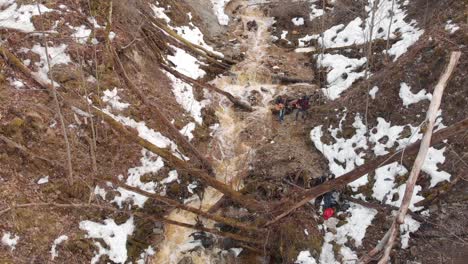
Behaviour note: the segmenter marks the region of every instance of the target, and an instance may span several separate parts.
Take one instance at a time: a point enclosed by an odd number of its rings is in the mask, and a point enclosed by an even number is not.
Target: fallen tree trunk
[[[197,86],[201,88],[205,88],[211,91],[213,91],[220,94],[224,96],[231,101],[234,105],[247,111],[253,111],[253,109],[248,103],[244,102],[238,98],[237,98],[230,93],[209,84],[203,84],[196,80],[180,73],[168,66],[162,63],[159,66],[171,74],[180,79],[195,86]]]
[[[277,216],[266,224],[267,226],[273,224],[293,211],[307,203],[311,200],[330,191],[336,190],[358,179],[364,175],[380,167],[400,160],[402,155],[412,155],[416,154],[421,143],[420,141],[417,142],[406,147],[405,149],[382,156],[370,161],[359,167],[339,177],[312,188],[300,194],[297,202],[285,201],[279,204],[278,208],[288,208],[281,211],[283,212]],[[437,144],[450,137],[461,132],[465,132],[468,128],[468,119],[465,119],[457,123],[435,133],[432,138],[431,145]]]
[[[197,44],[191,42],[179,35],[174,31],[167,26],[163,24],[152,16],[150,15],[145,15],[148,20],[153,26],[162,31],[169,36],[173,38],[183,44],[192,51],[201,56],[206,58],[207,60],[224,68],[228,69],[232,65],[236,64],[237,62],[219,55]],[[222,60],[220,61],[217,60]]]
[[[180,226],[210,233],[223,237],[230,238],[234,240],[240,241],[252,244],[261,245],[263,241],[247,237],[237,234],[227,232],[223,232],[213,228],[207,228],[203,226],[199,225],[194,225],[172,220],[164,217],[157,216],[135,211],[128,211],[122,210],[109,206],[100,205],[96,204],[76,204],[46,203],[29,203],[27,204],[17,204],[0,211],[0,216],[14,209],[32,207],[53,207],[71,209],[86,208],[93,209],[97,209],[111,211],[119,213],[123,213],[132,216],[134,215],[144,219],[150,219],[154,221],[161,222],[168,224],[176,225]]]
[[[180,132],[165,116],[162,112],[157,105],[150,101],[148,99],[134,83],[130,79],[122,63],[119,58],[117,53],[114,48],[111,47],[114,57],[115,62],[124,80],[127,85],[132,91],[138,95],[138,96],[148,108],[150,112],[154,114],[158,120],[160,120],[165,127],[169,130],[168,136],[176,141],[177,145],[181,146],[185,151],[192,154],[211,175],[214,175],[212,164],[190,143],[187,138],[183,136]]]
[[[248,209],[258,212],[261,212],[268,209],[268,206],[261,203],[261,202],[248,197],[234,190],[227,185],[217,180],[204,171],[191,166],[186,162],[174,156],[169,150],[158,147],[134,133],[128,130],[124,125],[117,121],[109,115],[94,107],[94,112],[102,118],[116,130],[122,133],[126,138],[139,145],[158,155],[166,161],[169,165],[178,170],[189,174],[199,179],[207,185],[219,191],[228,197],[233,201],[243,206]]]
[[[179,209],[184,210],[211,220],[231,226],[247,231],[260,231],[257,227],[244,223],[243,223],[231,218],[227,218],[217,215],[208,213],[199,209],[185,205],[174,200],[157,194],[147,192],[136,187],[131,186],[122,183],[112,178],[108,178],[104,179],[98,179],[102,181],[107,181],[118,187],[137,193],[144,196],[164,203]]]
[[[278,80],[281,84],[288,84],[303,83],[307,83],[309,84],[313,82],[313,79],[304,79],[295,77],[291,77],[276,75],[272,75],[272,79],[274,80]]]

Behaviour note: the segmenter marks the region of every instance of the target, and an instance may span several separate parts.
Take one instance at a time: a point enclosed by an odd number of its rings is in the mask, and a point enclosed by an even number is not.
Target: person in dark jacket
[[[300,113],[301,113],[302,117],[302,118],[305,122],[306,114],[310,106],[309,99],[309,97],[307,96],[303,96],[302,98],[297,101],[296,105],[297,111],[295,117],[296,122]]]

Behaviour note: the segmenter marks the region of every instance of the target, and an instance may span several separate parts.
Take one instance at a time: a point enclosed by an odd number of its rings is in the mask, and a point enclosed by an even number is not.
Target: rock
[[[177,263],[180,264],[193,264],[193,259],[192,261],[191,257],[187,256],[183,258]]]

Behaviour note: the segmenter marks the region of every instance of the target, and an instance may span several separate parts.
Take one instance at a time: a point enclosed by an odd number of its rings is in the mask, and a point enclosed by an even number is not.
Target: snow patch
[[[204,70],[200,69],[200,62],[194,57],[182,49],[171,45],[172,48],[175,49],[175,54],[167,56],[168,60],[175,64],[175,69],[180,73],[190,77],[194,79],[198,79],[204,77],[206,73]]]
[[[20,4],[19,5],[13,0],[2,0],[0,3],[0,11],[0,29],[4,28],[8,29],[12,29],[24,32],[34,32],[36,29],[30,19],[34,16],[39,16],[39,8],[42,14],[54,11],[54,10],[48,8],[41,4],[38,5],[34,4],[30,5]]]
[[[315,259],[312,256],[310,252],[310,251],[306,250],[308,251],[301,251],[298,256],[295,262],[297,264],[315,264],[317,263]]]
[[[226,4],[231,0],[211,0],[211,2],[213,6],[213,10],[218,19],[219,24],[222,25],[228,25],[229,21],[229,17],[224,11]]]
[[[452,20],[448,20],[445,26],[445,30],[449,32],[451,34],[455,33],[456,31],[460,29],[460,27],[452,22]]]
[[[46,53],[45,48],[38,44],[37,44],[32,47],[31,51],[39,55],[40,57],[40,61],[35,63],[36,67],[38,67],[38,72],[34,73],[41,80],[46,83],[51,81],[48,76],[49,70],[50,72],[49,66],[47,62],[47,57]],[[65,51],[67,48],[67,44],[62,44],[56,47],[50,46],[47,49],[49,55],[50,67],[60,64],[67,64],[72,62],[69,56]],[[55,87],[59,85],[54,82]]]
[[[376,86],[374,86],[369,92],[369,94],[373,100],[376,98],[376,94],[379,90],[380,89]]]
[[[51,255],[51,259],[54,260],[57,256],[58,258],[58,252],[56,251],[56,247],[60,244],[67,240],[68,240],[68,236],[64,235],[62,235],[55,239],[53,243],[50,251]]]
[[[300,26],[304,25],[304,18],[300,17],[296,17],[292,19],[292,23],[296,26]]]
[[[176,100],[183,108],[186,111],[191,115],[198,124],[202,124],[203,121],[202,116],[202,110],[207,102],[205,101],[198,101],[195,99],[193,90],[192,86],[186,83],[167,72],[166,74],[172,82],[173,92],[176,98]]]
[[[121,111],[129,107],[131,105],[128,103],[124,103],[120,101],[122,99],[121,98],[118,94],[118,92],[117,88],[114,87],[113,91],[108,89],[104,91],[103,92],[104,95],[101,97],[103,101],[104,102],[110,105],[114,110]]]
[[[108,255],[110,260],[116,263],[125,263],[128,257],[127,254],[127,237],[133,234],[135,229],[133,218],[132,216],[124,223],[118,226],[113,219],[108,219],[104,220],[104,224],[102,224],[90,221],[80,221],[79,228],[87,232],[87,238],[102,239],[108,247],[108,249],[102,247],[101,243],[95,241],[95,244],[99,250],[98,254],[91,260],[91,264],[97,263],[101,255]]]
[[[9,232],[5,232],[2,237],[1,241],[3,245],[10,247],[11,252],[12,251],[15,250],[17,244],[19,239],[19,236],[15,235],[13,235]]]
[[[442,171],[438,169],[438,164],[442,164],[445,162],[445,158],[444,153],[446,148],[445,147],[441,149],[437,149],[430,147],[427,154],[426,158],[423,164],[422,169],[425,173],[429,174],[431,178],[430,185],[431,188],[438,184],[439,182],[448,181],[450,180],[451,174],[447,173],[446,171]]]
[[[402,82],[400,85],[400,90],[399,95],[402,100],[405,107],[408,107],[409,105],[417,103],[423,100],[429,100],[429,102],[432,98],[432,94],[431,93],[427,93],[425,89],[420,90],[417,94],[413,94],[411,91],[411,87],[409,87],[406,83]]]
[[[348,89],[356,80],[364,76],[364,72],[354,72],[366,63],[366,58],[356,59],[349,58],[342,55],[336,54],[325,54],[322,56],[318,56],[317,61],[317,66],[320,67],[328,68],[329,72],[327,74],[327,88],[322,88],[323,93],[330,99],[333,100],[337,99],[341,93]]]

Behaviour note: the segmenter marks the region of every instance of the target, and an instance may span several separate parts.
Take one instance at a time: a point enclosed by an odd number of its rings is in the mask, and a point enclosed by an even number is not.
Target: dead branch
[[[214,188],[246,208],[259,212],[267,209],[267,205],[262,204],[261,202],[248,197],[232,189],[227,185],[217,180],[203,170],[193,167],[186,162],[174,156],[169,150],[160,148],[148,141],[140,137],[134,132],[129,131],[124,125],[117,121],[107,114],[96,108],[94,108],[94,112],[102,118],[116,130],[123,134],[126,138],[158,155],[162,158],[171,166],[183,172],[185,172],[201,180],[205,184]]]
[[[56,89],[54,83],[50,75],[50,71],[52,70],[50,60],[50,56],[48,50],[48,44],[46,34],[42,34],[43,40],[46,57],[47,67],[48,65],[48,70],[47,75],[50,80],[50,89],[56,108],[57,114],[59,118],[66,147],[67,161],[68,172],[69,184],[73,186],[73,170],[72,165],[71,148],[70,143],[68,137],[67,129],[58,98]],[[42,16],[38,1],[36,4],[37,8],[40,16]],[[44,26],[41,19],[42,32],[44,30]]]
[[[247,111],[253,111],[253,108],[247,103],[238,98],[237,98],[230,93],[209,84],[203,84],[196,80],[192,78],[178,72],[172,68],[162,63],[160,65],[161,69],[162,68],[179,79],[180,79],[195,86],[197,86],[201,88],[205,88],[211,91],[213,91],[220,94],[224,96],[231,101],[234,105]]]
[[[150,219],[155,221],[162,222],[169,224],[176,225],[206,232],[211,233],[218,236],[230,238],[235,240],[253,244],[260,245],[264,242],[263,241],[249,238],[241,235],[227,232],[223,232],[216,229],[211,228],[207,228],[203,226],[199,225],[194,225],[176,221],[163,217],[153,215],[149,215],[145,213],[133,211],[128,211],[122,210],[109,206],[94,204],[78,204],[42,203],[29,203],[27,204],[21,204],[13,205],[1,211],[0,212],[0,216],[12,210],[20,208],[37,207],[47,207],[70,208],[82,208],[97,209],[111,211],[118,213],[123,213],[131,216],[135,215],[144,219]]]
[[[120,182],[114,179],[110,178],[108,179],[99,179],[102,181],[109,181],[114,185],[122,188],[156,200],[179,209],[187,211],[214,221],[218,222],[238,228],[243,230],[250,231],[260,231],[257,227],[244,223],[243,223],[231,218],[226,218],[221,216],[208,213],[199,209],[194,208],[178,202],[172,199],[152,193],[147,192],[140,189]]]
[[[398,213],[391,228],[391,235],[386,245],[383,257],[380,259],[379,264],[383,264],[387,263],[396,238],[396,230],[392,229],[398,229],[400,225],[404,223],[405,218],[408,211],[413,194],[415,185],[431,144],[432,134],[437,116],[437,113],[441,103],[443,93],[447,83],[451,76],[453,71],[455,68],[461,55],[461,52],[452,52],[449,63],[436,86],[434,90],[433,96],[428,110],[426,119],[427,123],[427,128],[420,145],[419,151],[408,179],[406,185],[405,193]]]
[[[213,170],[212,164],[197,150],[164,115],[157,105],[150,101],[148,99],[134,83],[130,79],[115,49],[111,47],[114,57],[117,66],[124,80],[127,85],[132,91],[138,95],[138,96],[152,113],[161,121],[163,125],[167,127],[169,131],[168,135],[176,141],[177,145],[181,146],[185,151],[192,154],[210,174],[214,175]]]
[[[370,161],[339,177],[312,188],[299,195],[298,202],[295,202],[288,200],[281,202],[278,208],[285,208],[282,213],[266,224],[270,225],[276,222],[298,208],[309,202],[311,200],[330,191],[339,189],[347,185],[347,184],[380,167],[400,160],[403,150],[393,152]],[[465,119],[457,123],[435,133],[432,138],[431,145],[439,143],[448,138],[461,132],[465,132],[468,127],[468,119]],[[406,147],[403,153],[407,156],[416,154],[421,143],[421,140]]]

